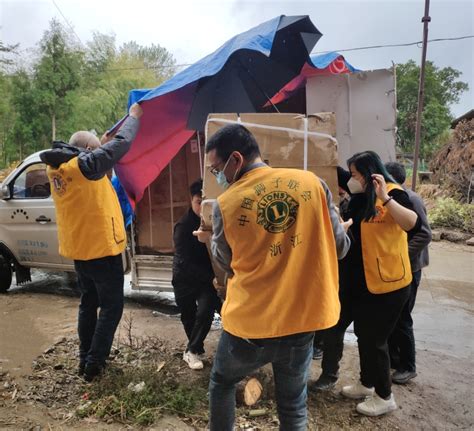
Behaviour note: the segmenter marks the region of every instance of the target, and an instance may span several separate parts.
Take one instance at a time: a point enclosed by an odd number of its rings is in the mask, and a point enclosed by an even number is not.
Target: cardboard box
[[[217,199],[204,199],[201,204],[201,216],[204,227],[204,229],[212,230],[212,216],[213,206],[216,200]]]
[[[339,157],[341,166],[345,166],[348,158],[358,152],[369,150],[376,151],[384,162],[395,161],[397,115],[396,78],[395,67],[390,68],[346,74],[319,75],[307,78],[306,87],[306,112],[317,112],[330,111],[335,113],[337,120],[337,130],[336,134],[339,144]]]
[[[136,230],[138,254],[170,254],[174,252],[173,235],[173,227],[190,206],[189,185],[200,178],[199,155],[192,147],[192,139],[184,146],[155,180],[147,189],[143,198],[136,206]]]
[[[307,150],[307,169],[313,172],[324,180],[328,185],[336,202],[338,201],[337,169],[338,163],[338,151],[337,142],[331,139],[336,133],[336,122],[334,113],[320,113],[308,116],[306,120],[302,114],[270,114],[241,114],[240,119],[241,123],[253,133],[259,145],[264,160],[273,167],[295,168],[304,169],[304,131],[306,126],[308,131],[327,135],[331,137],[315,136],[308,133]],[[236,122],[239,118],[237,114],[210,114],[206,126],[206,142],[218,130],[231,122]],[[222,189],[218,185],[215,177],[210,173],[208,160],[206,156],[205,160],[204,181],[203,190],[205,199],[215,199],[222,193]],[[268,126],[283,129],[279,130],[268,128]],[[209,216],[204,221],[209,222]]]
[[[331,113],[322,113],[309,116],[307,119],[300,114],[242,114],[239,121],[253,133],[259,145],[263,160],[273,167],[295,168],[304,169],[304,145],[304,131],[321,133],[329,136],[315,136],[310,133],[307,137],[307,169],[313,172],[324,180],[328,185],[336,202],[338,198],[337,170],[338,162],[337,142],[329,137],[335,137],[336,131],[335,115]],[[201,207],[201,214],[205,228],[212,229],[212,209],[214,201],[224,191],[217,183],[215,176],[210,173],[210,165],[206,156],[205,161],[203,192],[203,201]],[[230,121],[235,122],[239,119],[238,114],[210,114],[206,126],[206,143],[211,136]],[[214,262],[216,278],[220,284],[225,285],[225,274],[216,267]],[[277,129],[267,128],[269,126]]]

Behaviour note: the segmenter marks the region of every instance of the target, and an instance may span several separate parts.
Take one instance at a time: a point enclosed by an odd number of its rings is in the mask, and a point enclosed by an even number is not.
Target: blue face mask
[[[218,185],[225,190],[226,189],[230,186],[229,182],[228,182],[226,177],[223,171],[221,171],[217,174],[216,178]]]
[[[229,156],[222,170],[217,173],[216,178],[218,185],[225,190],[226,189],[230,186],[230,184],[227,179],[224,172],[230,160],[231,156]]]

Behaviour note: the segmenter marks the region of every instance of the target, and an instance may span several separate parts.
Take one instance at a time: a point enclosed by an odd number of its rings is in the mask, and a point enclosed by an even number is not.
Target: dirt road
[[[400,408],[392,414],[374,421],[365,421],[353,412],[355,403],[342,400],[338,394],[341,386],[358,378],[358,356],[353,336],[349,332],[343,359],[341,377],[335,390],[326,396],[310,396],[311,429],[327,430],[344,428],[421,430],[472,429],[474,425],[473,403],[474,399],[473,379],[474,325],[473,309],[474,299],[473,270],[474,256],[472,248],[443,243],[434,243],[431,248],[431,266],[425,271],[415,310],[415,323],[418,354],[418,377],[406,386],[394,386],[394,392]],[[74,340],[78,299],[73,290],[67,287],[67,278],[61,275],[37,275],[32,283],[0,297],[0,429],[49,429],[92,429],[125,429],[124,424],[83,421],[66,421],[58,414],[59,406],[46,408],[44,404],[34,399],[29,402],[12,400],[12,382],[17,382],[19,387],[28,380],[33,362],[55,343],[65,338]],[[179,352],[183,347],[185,339],[178,317],[172,307],[155,302],[152,306],[138,304],[134,301],[128,301],[118,337],[127,336],[131,326],[134,335],[158,337],[171,348]],[[190,429],[177,418],[165,418],[162,422],[154,425],[152,429]],[[206,343],[208,354],[208,369],[220,331],[212,331]],[[319,362],[313,360],[312,373],[313,380],[320,374]],[[73,404],[80,400],[69,400]]]

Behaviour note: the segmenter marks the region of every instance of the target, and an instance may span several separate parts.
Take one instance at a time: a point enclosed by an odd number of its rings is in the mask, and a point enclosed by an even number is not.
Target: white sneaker
[[[393,411],[397,409],[397,405],[394,398],[393,393],[388,400],[385,400],[379,396],[375,392],[374,395],[369,397],[363,402],[358,404],[356,408],[357,412],[364,415],[369,416],[377,416],[385,414]]]
[[[203,369],[204,366],[202,361],[199,357],[199,356],[189,351],[183,353],[183,360],[188,364],[189,368],[193,369],[194,370],[198,370]]]
[[[366,397],[371,396],[374,394],[374,388],[368,388],[364,386],[359,382],[353,385],[343,387],[341,393],[346,397],[352,399],[362,399]]]
[[[221,316],[217,313],[215,313],[214,316],[211,326],[210,330],[212,331],[214,330],[218,330],[222,329],[222,325]]]

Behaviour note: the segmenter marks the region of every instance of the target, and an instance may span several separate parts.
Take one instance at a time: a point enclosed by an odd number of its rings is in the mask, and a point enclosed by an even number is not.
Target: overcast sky
[[[90,40],[93,31],[115,34],[119,44],[132,40],[144,45],[153,43],[162,45],[174,55],[178,63],[191,63],[212,52],[229,38],[258,24],[279,15],[309,15],[323,35],[313,52],[342,49],[365,46],[414,42],[422,39],[422,18],[425,0],[322,1],[318,0],[299,1],[295,0],[218,0],[214,1],[194,0],[0,0],[0,40],[10,44],[19,43],[22,49],[34,46],[38,42],[51,19],[55,17],[64,24],[66,18],[83,44]],[[456,41],[430,43],[427,58],[440,67],[451,66],[463,72],[461,79],[469,83],[470,91],[464,94],[460,103],[451,108],[456,117],[473,108],[474,102],[473,58],[474,54],[474,39]],[[474,0],[450,1],[431,0],[429,39],[474,35]],[[359,69],[372,69],[388,67],[394,62],[404,62],[410,59],[420,62],[421,49],[415,46],[366,50],[343,53],[347,60]]]

